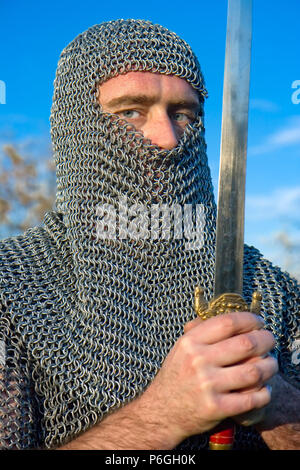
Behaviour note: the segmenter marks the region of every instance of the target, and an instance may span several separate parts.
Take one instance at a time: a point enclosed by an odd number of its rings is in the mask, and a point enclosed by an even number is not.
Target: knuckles
[[[206,361],[205,357],[205,353],[203,349],[195,340],[195,339],[189,336],[182,336],[178,342],[178,351],[186,366],[192,373],[197,374],[205,367]]]
[[[249,357],[250,357],[256,354],[258,343],[257,345],[257,340],[254,335],[247,334],[243,334],[238,337],[238,341],[240,350],[242,351]]]
[[[253,393],[245,393],[243,397],[244,401],[243,406],[244,404],[244,411],[246,412],[252,410],[256,405],[255,398]]]
[[[184,335],[178,340],[177,346],[181,354],[188,355],[188,356],[193,354],[195,347],[195,343],[193,339],[190,336]]]
[[[237,328],[237,319],[236,315],[231,313],[232,314],[227,314],[217,317],[217,318],[222,324],[222,332],[223,330],[225,336],[229,337],[235,333]]]
[[[269,331],[263,330],[254,330],[254,331],[240,335],[238,337],[238,346],[240,350],[244,353],[246,357],[252,357],[250,356],[260,355],[268,353],[272,349],[273,349],[276,343],[273,335]]]
[[[248,383],[251,385],[261,385],[263,382],[263,373],[256,363],[246,364],[244,374]]]

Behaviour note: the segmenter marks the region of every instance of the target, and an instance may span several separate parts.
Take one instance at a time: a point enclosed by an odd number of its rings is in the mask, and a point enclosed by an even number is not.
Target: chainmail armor
[[[204,139],[203,106],[194,123],[188,126],[177,148],[164,152],[119,118],[102,112],[98,100],[98,85],[116,75],[136,70],[172,74],[187,80],[198,93],[202,105],[206,94],[203,78],[198,62],[189,46],[174,34],[158,25],[139,20],[119,20],[94,26],[79,36],[62,52],[57,71],[51,117],[52,138],[57,171],[57,187],[56,210],[46,213],[42,226],[28,230],[25,234],[0,242],[0,449],[53,448],[71,440],[103,418],[106,414],[142,393],[158,371],[164,359],[183,330],[183,325],[193,317],[193,292],[196,284],[203,285],[207,299],[212,297],[216,210]],[[148,207],[154,204],[200,205],[205,215],[203,244],[193,250],[186,249],[184,239],[121,238],[100,240],[97,236],[97,206],[107,204],[116,205],[121,197],[126,197],[128,207],[138,204]],[[299,284],[265,260],[258,250],[245,246],[244,295],[249,303],[253,290],[259,287],[263,294],[263,317],[277,340],[276,351],[281,371],[294,385],[299,386],[299,367],[292,360],[293,342],[299,331]],[[236,448],[263,448],[264,444],[258,434],[251,428],[238,427]],[[207,435],[193,437],[182,443],[180,448],[199,449],[207,447]]]

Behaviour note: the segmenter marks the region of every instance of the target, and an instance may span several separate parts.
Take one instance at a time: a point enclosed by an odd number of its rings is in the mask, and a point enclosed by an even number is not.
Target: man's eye
[[[186,121],[190,122],[191,120],[191,118],[187,115],[184,113],[176,113],[173,115],[173,119],[177,122],[188,122]]]
[[[124,110],[119,113],[120,116],[126,119],[133,119],[139,117],[139,112],[135,110]]]

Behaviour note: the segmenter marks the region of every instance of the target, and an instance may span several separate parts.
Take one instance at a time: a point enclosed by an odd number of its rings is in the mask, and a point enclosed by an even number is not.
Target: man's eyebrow
[[[111,100],[107,102],[105,106],[107,106],[113,108],[120,106],[136,104],[152,105],[156,101],[156,97],[155,96],[151,96],[145,95],[139,94],[141,95],[124,95],[119,97],[113,98]]]
[[[200,104],[199,100],[193,99],[184,99],[182,100],[175,100],[171,102],[170,103],[170,107],[174,109],[178,109],[183,108],[189,109],[195,112],[197,112],[200,108]]]
[[[138,95],[124,95],[119,97],[113,98],[106,103],[105,106],[111,108],[116,108],[120,106],[123,106],[139,104],[147,106],[154,104],[157,100],[156,96],[152,96],[140,94]],[[196,112],[200,109],[200,104],[198,99],[187,99],[177,100],[175,99],[169,103],[170,108],[175,109],[183,108],[187,108]]]

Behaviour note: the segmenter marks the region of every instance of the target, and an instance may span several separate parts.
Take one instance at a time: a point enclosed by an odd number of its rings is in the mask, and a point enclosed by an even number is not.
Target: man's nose
[[[145,137],[151,140],[152,144],[156,145],[161,148],[167,150],[172,149],[177,146],[179,137],[177,133],[173,123],[168,115],[164,114],[164,115],[159,117],[153,118],[147,122],[147,124],[144,128],[143,132]]]

